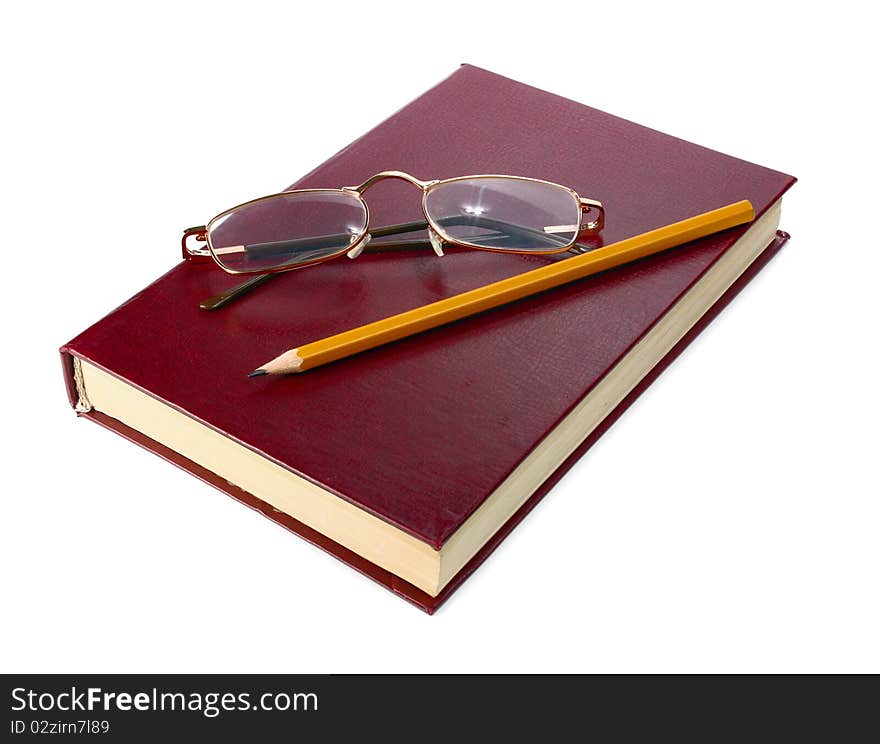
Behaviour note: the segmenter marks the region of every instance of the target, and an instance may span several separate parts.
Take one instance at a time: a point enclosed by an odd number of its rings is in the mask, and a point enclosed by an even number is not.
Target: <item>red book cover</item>
[[[228,307],[211,313],[199,309],[198,302],[240,282],[209,263],[182,262],[61,349],[72,403],[77,401],[71,354],[89,362],[438,550],[513,470],[746,230],[745,226],[520,302],[293,377],[247,379],[248,372],[297,342],[313,340],[540,266],[553,257],[454,250],[441,259],[428,250],[371,253],[280,276]],[[358,184],[377,172],[396,168],[426,180],[478,173],[523,175],[557,182],[604,203],[608,217],[600,241],[606,244],[742,199],[750,199],[760,217],[795,180],[791,177],[684,141],[471,66],[465,66],[294,184],[298,189]],[[781,234],[714,306],[436,596],[428,594],[124,424],[93,409],[83,414],[165,457],[334,554],[430,612],[442,603],[641,391],[785,242]],[[419,193],[401,181],[376,184],[367,196],[374,226],[420,219]]]

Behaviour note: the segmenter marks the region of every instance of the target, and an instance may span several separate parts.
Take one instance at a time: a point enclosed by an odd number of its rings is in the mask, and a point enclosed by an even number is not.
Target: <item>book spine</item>
[[[75,359],[68,346],[64,346],[59,349],[61,359],[63,376],[69,402],[72,407],[77,411],[80,404],[80,396],[79,391],[82,387],[77,385],[77,381],[78,377],[75,368]]]

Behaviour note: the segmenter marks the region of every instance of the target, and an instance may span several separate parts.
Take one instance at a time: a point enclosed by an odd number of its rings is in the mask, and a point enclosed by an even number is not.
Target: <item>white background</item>
[[[878,635],[877,322],[878,251],[876,38],[858,3],[651,3],[263,2],[5,4],[0,24],[2,68],[3,410],[0,660],[3,671],[201,671],[268,672],[413,671],[880,671]],[[437,615],[429,617],[293,535],[122,438],[75,417],[66,400],[56,348],[178,261],[180,230],[236,202],[282,188],[453,71],[460,62],[470,63],[801,178],[786,199],[782,224],[793,241],[587,455]]]

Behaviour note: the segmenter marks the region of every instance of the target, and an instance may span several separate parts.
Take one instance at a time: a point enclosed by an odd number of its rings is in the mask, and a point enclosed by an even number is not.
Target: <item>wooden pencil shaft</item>
[[[298,347],[293,355],[287,351],[283,357],[297,359],[296,366],[269,363],[263,367],[270,374],[307,370],[496,307],[639,259],[750,221],[755,217],[751,203],[744,200],[603,247],[420,307],[407,311]]]

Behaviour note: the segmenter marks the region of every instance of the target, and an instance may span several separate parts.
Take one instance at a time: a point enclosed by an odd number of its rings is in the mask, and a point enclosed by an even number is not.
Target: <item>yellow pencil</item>
[[[423,306],[407,311],[291,349],[251,372],[249,376],[274,375],[302,372],[493,308],[683,244],[711,234],[749,222],[755,218],[750,201],[743,200],[630,238]]]

